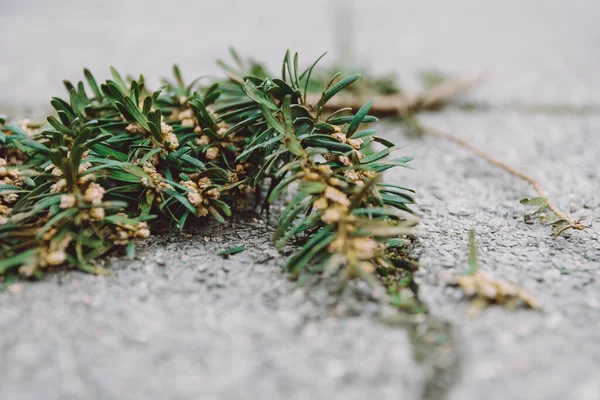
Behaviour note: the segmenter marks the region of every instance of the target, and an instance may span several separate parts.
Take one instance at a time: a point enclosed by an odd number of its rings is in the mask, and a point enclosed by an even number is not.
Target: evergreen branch
[[[224,223],[251,193],[258,196],[267,185],[266,204],[273,202],[296,181],[301,186],[298,195],[279,217],[274,236],[281,248],[294,237],[301,237],[304,243],[287,264],[290,271],[342,270],[345,277],[368,274],[377,266],[394,264],[397,260],[388,253],[403,242],[388,239],[408,234],[415,221],[405,215],[414,201],[408,189],[380,182],[380,173],[395,166],[404,166],[412,159],[404,157],[383,161],[396,147],[391,142],[375,136],[374,130],[358,130],[361,124],[377,120],[367,114],[373,103],[363,104],[355,115],[339,110],[325,118],[330,103],[359,78],[356,74],[337,81],[338,73],[322,91],[315,110],[305,104],[313,65],[302,74],[298,70],[298,55],[285,54],[281,79],[271,77],[258,63],[245,63],[233,52],[237,67],[223,65],[230,79],[211,82],[206,86],[185,82],[179,68],[174,67],[174,81],[166,80],[163,87],[150,93],[143,79],[125,79],[112,67],[113,80],[98,84],[88,69],[83,72],[92,97],[87,95],[84,82],[65,82],[69,100],[51,99],[57,115],[48,117],[48,125],[16,124],[0,118],[0,275],[39,276],[44,271],[61,266],[71,266],[87,272],[106,273],[94,260],[116,248],[124,246],[129,257],[135,256],[135,238],[143,238],[163,226],[182,229],[192,221],[210,217]],[[382,143],[383,149],[367,155],[370,143]]]
[[[401,117],[409,120],[416,112],[436,109],[442,106],[458,94],[468,91],[482,83],[485,79],[485,75],[481,74],[471,78],[447,79],[435,76],[429,89],[417,94],[409,95],[396,90],[391,94],[378,95],[374,97],[374,106],[370,109],[373,115],[381,117]],[[454,134],[442,131],[434,127],[410,120],[418,130],[453,142],[518,178],[523,180],[531,185],[539,197],[521,200],[522,204],[540,207],[533,214],[539,214],[547,210],[552,214],[542,219],[552,223],[555,238],[570,229],[581,230],[586,228],[582,221],[589,218],[575,220],[561,210],[551,201],[540,183],[525,173],[510,166]],[[356,110],[361,107],[361,99],[366,96],[358,92],[348,96],[340,96],[326,105],[333,110],[337,108],[345,108]],[[310,102],[315,103],[319,100],[316,95],[308,96]],[[525,216],[530,219],[530,214]]]

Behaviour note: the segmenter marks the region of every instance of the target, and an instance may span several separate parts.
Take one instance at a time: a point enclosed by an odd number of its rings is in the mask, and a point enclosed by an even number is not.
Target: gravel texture
[[[358,282],[341,298],[330,294],[332,287],[325,282],[298,288],[280,272],[282,258],[269,244],[271,229],[247,216],[242,221],[203,229],[201,234],[153,238],[145,242],[135,261],[115,261],[110,263],[113,274],[107,278],[75,273],[60,273],[35,284],[17,284],[1,296],[0,341],[0,399],[236,399],[245,398],[278,399],[340,398],[363,400],[365,393],[382,398],[419,398],[426,376],[416,363],[406,331],[374,321],[373,316],[394,316],[394,310],[370,300],[373,292]],[[225,260],[214,254],[234,244],[244,244],[248,250]]]
[[[420,258],[419,291],[432,316],[410,321],[383,303],[381,293],[356,282],[341,297],[335,296],[335,283],[326,281],[299,288],[279,271],[284,259],[269,244],[270,229],[262,218],[247,214],[224,226],[212,225],[187,235],[156,236],[141,244],[137,260],[111,259],[112,276],[105,278],[70,272],[52,275],[36,283],[19,283],[0,295],[0,399],[264,399],[457,399],[593,400],[600,398],[600,226],[552,240],[549,226],[525,223],[519,199],[536,195],[527,185],[449,142],[431,137],[413,138],[396,125],[381,124],[382,135],[409,145],[401,155],[415,155],[414,171],[403,170],[387,178],[417,189],[422,225],[413,256]],[[276,68],[286,47],[300,52],[305,63],[344,40],[334,33],[336,6],[353,4],[351,41],[355,58],[376,72],[397,71],[409,88],[416,89],[416,72],[433,67],[456,74],[488,72],[489,82],[465,98],[469,104],[420,117],[427,123],[454,133],[537,178],[560,207],[576,216],[600,215],[600,144],[600,103],[598,1],[506,1],[494,5],[476,0],[438,1],[328,1],[307,0],[299,7],[272,0],[253,2],[187,2],[176,0],[158,5],[150,1],[75,1],[3,0],[0,18],[0,43],[0,113],[40,116],[49,97],[60,92],[62,78],[79,79],[83,65],[105,78],[110,64],[130,73],[142,71],[149,77],[165,75],[175,60],[191,78],[195,71],[216,72],[213,62],[230,43]],[[475,319],[465,316],[468,303],[457,289],[444,287],[437,278],[440,271],[462,272],[466,267],[468,229],[476,228],[481,268],[527,287],[545,304],[543,312],[490,308]],[[216,252],[244,243],[248,250],[224,260]],[[429,346],[428,333],[449,339],[445,346]],[[291,14],[311,30],[288,29]],[[329,62],[345,53],[335,47]]]
[[[448,142],[429,137],[411,141],[407,151],[416,156],[414,166],[418,171],[407,176],[419,194],[422,233],[418,250],[422,267],[419,275],[420,293],[435,315],[448,319],[456,328],[463,366],[463,379],[453,393],[452,399],[504,398],[519,399],[600,399],[600,276],[600,235],[597,221],[593,229],[573,232],[556,239],[551,238],[551,228],[540,223],[525,224],[523,216],[527,209],[519,203],[519,199],[536,195],[528,185]],[[431,125],[454,132],[485,150],[536,177],[560,207],[575,216],[600,215],[600,172],[595,161],[600,157],[600,146],[592,145],[600,128],[600,116],[576,116],[526,115],[496,112],[467,114],[456,111],[422,117]],[[440,271],[460,273],[466,270],[468,229],[476,229],[481,269],[521,284],[544,302],[544,312],[521,311],[509,312],[500,308],[490,309],[475,319],[465,318],[466,304],[458,290],[446,287],[437,280]]]

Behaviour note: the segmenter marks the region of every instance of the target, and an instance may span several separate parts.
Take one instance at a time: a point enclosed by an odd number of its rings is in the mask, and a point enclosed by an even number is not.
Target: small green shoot
[[[230,255],[234,255],[242,252],[246,250],[244,246],[238,246],[230,248],[221,251],[216,254],[225,258],[229,257]]]

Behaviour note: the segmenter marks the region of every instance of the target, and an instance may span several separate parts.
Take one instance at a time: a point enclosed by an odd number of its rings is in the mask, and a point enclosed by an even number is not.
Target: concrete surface
[[[329,294],[331,287],[321,284],[297,289],[280,271],[282,259],[268,243],[272,230],[263,223],[248,217],[225,226],[213,226],[202,229],[202,234],[153,238],[143,245],[137,261],[111,261],[112,274],[108,279],[73,273],[53,275],[38,284],[26,284],[16,293],[1,294],[0,343],[0,399],[239,399],[244,398],[277,399],[339,398],[362,399],[367,392],[379,398],[417,398],[421,393],[425,376],[414,359],[406,332],[373,321],[372,315],[393,313],[384,305],[360,302],[360,283],[353,295],[340,299]],[[225,260],[214,254],[235,242],[247,246],[248,250]],[[202,238],[208,235],[214,239],[207,243]]]
[[[410,138],[397,125],[381,124],[380,133],[410,145],[402,152],[415,156],[414,171],[404,171],[389,177],[417,189],[423,231],[413,253],[423,265],[418,277],[421,297],[429,306],[434,320],[451,323],[450,343],[442,350],[452,356],[415,361],[416,343],[410,324],[381,324],[400,316],[370,296],[362,284],[355,284],[340,300],[331,295],[330,282],[298,289],[278,271],[284,261],[268,244],[268,226],[247,216],[223,227],[210,226],[189,237],[156,237],[143,244],[137,261],[112,260],[113,277],[101,278],[75,273],[58,274],[0,295],[0,399],[236,399],[246,397],[266,399],[364,399],[600,399],[600,237],[597,227],[552,240],[549,226],[525,224],[519,199],[535,195],[528,186],[450,143],[435,138]],[[599,157],[600,29],[596,21],[600,6],[597,1],[508,1],[492,4],[475,0],[410,2],[362,1],[327,3],[311,0],[299,3],[277,1],[237,2],[64,1],[52,2],[2,0],[0,18],[0,110],[38,115],[49,97],[62,92],[61,78],[78,79],[83,65],[106,77],[109,64],[131,73],[143,72],[149,77],[167,74],[173,61],[180,63],[186,76],[217,72],[212,60],[225,56],[228,44],[271,64],[275,71],[286,47],[299,51],[305,63],[330,49],[329,63],[349,52],[332,47],[345,42],[333,32],[336,6],[353,3],[351,38],[355,60],[377,72],[397,71],[408,88],[416,88],[417,71],[432,67],[458,74],[488,71],[490,81],[463,99],[472,105],[421,116],[425,122],[451,131],[539,178],[553,200],[574,215],[600,215]],[[467,229],[476,228],[482,267],[524,285],[545,303],[544,313],[493,308],[473,320],[465,316],[466,303],[456,289],[442,287],[435,277],[440,270],[466,268]],[[214,253],[242,240],[251,249],[224,261]],[[302,22],[292,29],[292,17]]]
[[[416,155],[415,172],[407,178],[420,195],[419,213],[423,220],[419,251],[422,268],[419,274],[420,294],[434,314],[447,319],[457,328],[458,346],[462,361],[463,377],[450,399],[600,399],[600,251],[600,238],[597,221],[594,229],[574,232],[556,239],[551,238],[551,227],[538,223],[526,225],[523,216],[527,209],[518,203],[521,198],[536,195],[527,185],[452,144],[432,137],[410,142],[407,151]],[[551,197],[573,216],[600,215],[600,172],[595,161],[600,156],[600,146],[594,145],[600,126],[600,115],[588,116],[523,115],[512,112],[489,112],[470,115],[450,111],[422,117],[430,124],[453,132],[495,155],[532,174],[541,181]],[[476,229],[481,268],[519,283],[537,296],[544,304],[544,312],[519,311],[509,312],[500,308],[490,309],[480,316],[472,319],[465,316],[467,306],[457,289],[445,288],[436,277],[441,269],[458,273],[466,270],[468,229]]]

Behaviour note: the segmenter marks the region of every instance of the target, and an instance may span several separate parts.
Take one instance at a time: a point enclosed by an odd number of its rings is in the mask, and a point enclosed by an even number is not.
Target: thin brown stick
[[[572,219],[555,205],[550,200],[539,182],[530,176],[508,165],[481,149],[473,145],[467,141],[451,133],[446,132],[431,126],[420,123],[419,126],[425,133],[442,138],[457,144],[484,159],[490,163],[502,169],[510,174],[519,178],[529,183],[541,198],[543,198],[549,210],[555,214],[559,220],[563,220],[567,222],[572,229],[584,230],[584,226],[581,222]]]

